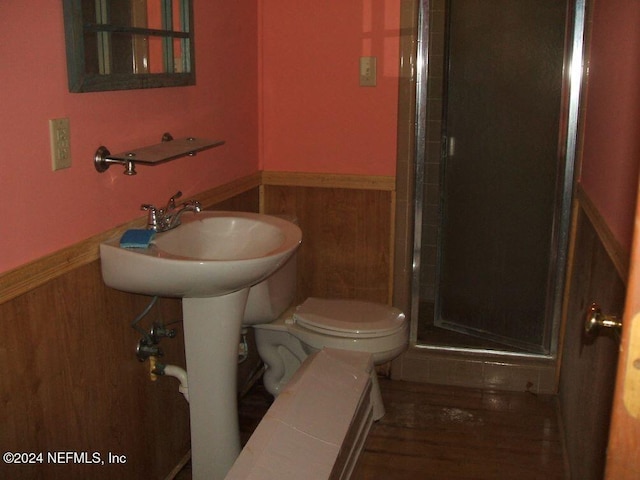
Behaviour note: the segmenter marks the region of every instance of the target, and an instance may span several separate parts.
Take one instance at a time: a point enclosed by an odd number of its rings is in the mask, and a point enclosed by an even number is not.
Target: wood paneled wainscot
[[[46,258],[0,276],[3,298],[0,308],[0,363],[4,367],[0,376],[0,452],[43,452],[43,457],[31,457],[40,463],[25,465],[0,463],[0,478],[13,479],[163,479],[187,456],[190,448],[188,404],[179,392],[177,380],[168,377],[150,381],[149,362],[140,363],[135,356],[136,345],[141,335],[129,325],[149,304],[150,298],[117,291],[103,285],[98,256],[99,240],[145,222],[140,218],[130,224],[93,238]],[[181,325],[181,305],[179,299],[162,298],[140,324],[148,330],[153,321],[160,321],[177,330],[177,338],[163,340],[160,345],[165,354],[161,361],[185,367],[184,348]],[[257,211],[259,204],[259,175],[197,196],[207,208]],[[119,463],[109,463],[109,454],[116,455]]]
[[[591,338],[583,334],[587,309],[594,300],[602,307],[603,311],[620,316],[623,310],[626,291],[625,283],[628,271],[628,256],[615,241],[606,224],[580,186],[577,191],[572,258],[567,288],[567,304],[559,388],[559,394],[566,446],[572,478],[583,480],[597,480],[603,478],[619,344],[614,335],[606,334]]]
[[[116,291],[105,286],[101,279],[98,243],[127,229],[144,226],[143,217],[0,276],[0,365],[0,452],[43,452],[43,464],[11,465],[0,462],[0,478],[23,479],[164,479],[187,457],[189,450],[189,415],[187,403],[178,392],[177,380],[168,377],[150,381],[148,362],[140,363],[134,353],[140,334],[129,325],[145,308],[151,298]],[[313,296],[360,299],[387,302],[391,298],[394,179],[390,177],[295,174],[263,171],[195,196],[207,209],[256,211],[296,216],[304,234],[298,262],[298,299]],[[185,367],[180,300],[162,298],[140,324],[147,330],[153,321],[161,321],[178,330],[176,339],[163,339],[161,346],[165,353],[161,361]],[[241,365],[239,386],[255,369],[256,355]],[[110,453],[127,462],[109,464]],[[53,463],[46,455],[50,452],[60,463]],[[67,456],[66,452],[76,452],[76,458]],[[106,463],[84,463],[97,459]]]
[[[337,175],[322,175],[270,172],[263,172],[263,212],[270,214],[283,214],[295,217],[303,233],[303,241],[298,253],[298,287],[297,298],[299,302],[311,296],[327,298],[348,298],[387,303],[391,300],[392,261],[395,188],[395,179],[391,177],[372,177]]]

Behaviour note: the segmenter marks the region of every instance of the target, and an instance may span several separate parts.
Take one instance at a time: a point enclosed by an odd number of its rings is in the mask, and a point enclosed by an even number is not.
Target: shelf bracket
[[[112,155],[108,149],[104,146],[100,146],[96,151],[94,157],[94,165],[97,171],[101,173],[107,171],[112,164],[118,164],[125,167],[124,174],[129,176],[136,175],[136,165],[139,164],[152,166],[186,156],[194,156],[199,152],[224,144],[226,142],[219,140],[212,140],[190,137],[174,140],[170,133],[165,133],[162,137],[161,143]]]

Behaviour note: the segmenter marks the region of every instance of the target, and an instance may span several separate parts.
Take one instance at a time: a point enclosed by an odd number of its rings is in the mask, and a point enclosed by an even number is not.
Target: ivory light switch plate
[[[56,171],[62,169],[71,167],[70,138],[70,124],[68,118],[49,119],[49,125],[51,152],[52,164],[52,170]]]
[[[377,78],[376,70],[377,58],[370,56],[368,57],[360,57],[360,86],[376,86],[376,82]]]

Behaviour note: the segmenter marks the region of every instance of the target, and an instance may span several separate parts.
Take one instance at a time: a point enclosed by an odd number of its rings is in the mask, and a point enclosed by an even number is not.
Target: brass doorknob
[[[621,334],[622,324],[616,316],[602,314],[601,310],[598,304],[594,302],[591,305],[587,313],[585,325],[585,333],[591,336],[595,336],[604,328],[613,330],[615,334],[619,336]]]

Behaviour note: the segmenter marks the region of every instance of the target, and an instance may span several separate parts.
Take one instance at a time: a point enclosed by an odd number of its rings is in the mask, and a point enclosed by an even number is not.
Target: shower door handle
[[[598,304],[594,302],[591,305],[587,313],[584,330],[586,334],[590,336],[595,336],[603,329],[611,329],[619,339],[622,329],[622,324],[616,316],[602,314],[601,310]]]
[[[456,138],[453,136],[445,136],[444,139],[444,146],[445,154],[447,158],[453,157],[455,156],[456,148]]]

